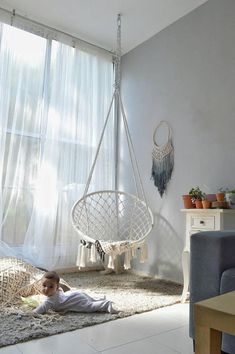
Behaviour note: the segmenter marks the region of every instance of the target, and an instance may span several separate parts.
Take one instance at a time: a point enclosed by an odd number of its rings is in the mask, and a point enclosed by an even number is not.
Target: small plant
[[[231,189],[233,190],[228,190],[228,192],[226,192],[225,197],[226,200],[230,208],[235,209],[235,189]]]
[[[228,193],[235,194],[235,189],[231,190],[230,190],[225,193]]]
[[[201,190],[198,185],[197,187],[193,188],[189,191],[189,194],[191,197],[192,202],[195,203],[196,200],[205,200],[205,193],[201,191]]]
[[[220,187],[222,188],[219,188],[217,193],[227,193],[228,192],[228,188]]]
[[[207,196],[206,193],[203,192],[202,195],[203,193],[201,201],[202,200],[203,201],[207,200]]]
[[[219,188],[218,192],[216,194],[216,198],[218,202],[224,202],[225,195],[226,193],[226,189],[224,188]]]

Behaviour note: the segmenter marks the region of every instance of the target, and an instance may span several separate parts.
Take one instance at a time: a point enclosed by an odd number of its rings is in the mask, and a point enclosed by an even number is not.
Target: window
[[[26,248],[30,255],[37,254],[39,263],[45,265],[45,259],[51,251],[54,264],[65,265],[67,257],[75,261],[77,237],[72,230],[70,220],[70,210],[73,204],[82,194],[92,164],[111,98],[113,87],[113,69],[111,58],[87,51],[73,48],[56,41],[43,38],[2,23],[0,34],[0,108],[2,157],[1,164],[2,197],[1,201],[2,219],[2,230],[1,239],[9,245],[20,248],[23,253]],[[114,187],[114,116],[112,112],[92,181],[90,189],[108,189]],[[46,241],[46,247],[42,246]]]

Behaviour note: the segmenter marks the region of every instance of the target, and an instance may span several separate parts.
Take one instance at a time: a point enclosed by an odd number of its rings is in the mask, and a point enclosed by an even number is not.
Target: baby
[[[57,312],[61,311],[66,312],[70,311],[77,312],[105,312],[113,314],[119,312],[112,308],[112,302],[105,299],[95,299],[83,292],[77,291],[69,291],[64,293],[59,287],[60,277],[56,272],[53,271],[45,273],[42,279],[42,293],[47,297],[44,303],[38,306],[33,312],[39,314],[45,314],[49,309],[53,310]]]

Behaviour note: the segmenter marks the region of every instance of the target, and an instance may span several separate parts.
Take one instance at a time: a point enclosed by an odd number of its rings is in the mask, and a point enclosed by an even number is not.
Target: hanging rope
[[[120,91],[121,75],[121,14],[118,14],[117,19],[117,46],[115,56],[115,89],[116,91]]]
[[[157,187],[161,197],[162,197],[167,187],[168,183],[171,178],[172,173],[174,165],[174,149],[172,141],[172,135],[170,126],[167,121],[160,121],[154,132],[153,137],[153,141],[154,145],[152,153],[152,172],[151,174],[154,181],[154,185]],[[157,144],[156,139],[156,135],[157,131],[162,125],[166,125],[168,132],[168,138],[166,144],[161,145],[161,146]]]
[[[73,207],[71,212],[73,225],[82,238],[81,251],[78,261],[78,266],[85,266],[86,252],[87,250],[89,262],[95,259],[94,254],[95,249],[103,259],[105,254],[109,256],[109,267],[113,268],[116,255],[124,253],[126,261],[125,265],[126,269],[130,269],[130,264],[131,254],[140,247],[144,247],[144,243],[145,239],[152,229],[153,225],[153,216],[151,211],[148,206],[137,162],[124,108],[122,101],[120,92],[121,74],[121,15],[119,14],[117,18],[117,48],[115,58],[115,78],[114,91],[105,121],[93,163],[89,174],[84,193],[83,198],[76,202]],[[88,194],[89,187],[100,150],[105,131],[112,109],[112,105],[116,105],[120,117],[123,121],[123,125],[128,147],[136,192],[136,196],[116,190],[106,190],[98,191]],[[146,259],[146,253],[143,259]]]

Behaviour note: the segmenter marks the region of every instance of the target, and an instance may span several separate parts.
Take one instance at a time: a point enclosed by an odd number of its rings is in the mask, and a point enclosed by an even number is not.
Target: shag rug
[[[63,274],[60,276],[73,288],[80,289],[97,298],[104,294],[108,300],[114,301],[114,308],[120,311],[118,314],[96,313],[73,313],[59,314],[53,312],[35,317],[26,314],[25,305],[3,309],[0,313],[0,347],[15,344],[21,342],[65,332],[109,321],[118,319],[174,304],[180,301],[180,297],[182,290],[182,286],[174,283],[147,276],[141,276],[127,272],[120,274],[114,274],[104,275],[96,271],[86,272]]]

